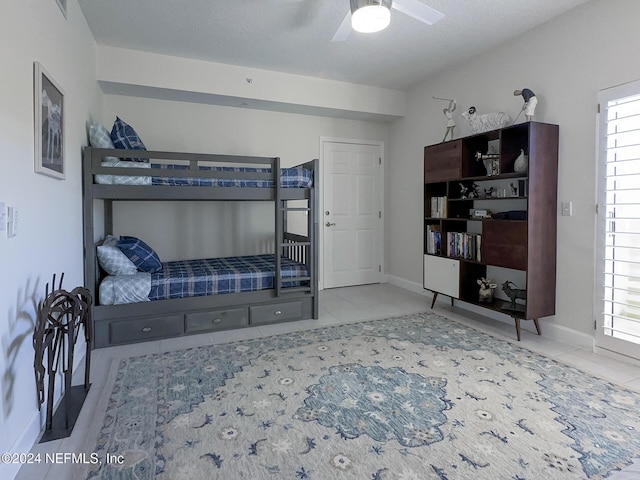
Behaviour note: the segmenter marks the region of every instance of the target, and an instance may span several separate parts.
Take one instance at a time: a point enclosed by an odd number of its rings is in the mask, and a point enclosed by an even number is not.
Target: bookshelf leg
[[[450,298],[451,304],[452,308],[454,305],[454,297],[452,297]]]
[[[438,296],[438,294],[437,292],[433,292],[433,296],[431,305],[431,309],[433,309],[435,303]]]
[[[541,330],[539,324],[538,319],[533,319],[534,324],[536,328],[537,334],[540,335],[541,335]]]
[[[517,340],[519,341],[521,340],[520,323],[520,319],[516,317],[514,317],[516,330],[517,336]]]

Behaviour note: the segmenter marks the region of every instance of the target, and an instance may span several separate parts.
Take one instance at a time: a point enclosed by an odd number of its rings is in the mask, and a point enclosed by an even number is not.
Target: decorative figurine
[[[443,113],[447,119],[446,130],[442,142],[446,141],[448,136],[450,135],[450,140],[454,140],[454,129],[456,125],[453,115],[453,113],[456,109],[456,103],[455,99],[449,99],[441,98],[433,96],[433,99],[446,101],[450,102],[447,108],[443,109]]]
[[[469,190],[463,183],[459,183],[460,189],[461,190],[460,197],[462,199],[467,199],[467,197]]]
[[[467,196],[467,198],[472,199],[476,199],[480,197],[479,190],[478,192],[479,185],[475,184],[474,182],[471,186]]]
[[[489,198],[493,196],[494,187],[492,186],[488,188],[484,188],[484,192],[485,198]]]
[[[510,121],[510,117],[504,112],[492,112],[484,114],[476,114],[476,106],[472,106],[467,111],[462,113],[463,118],[465,118],[469,125],[472,134],[480,133],[488,131],[502,128],[508,125]]]
[[[482,161],[486,171],[486,176],[491,176],[499,174],[499,161],[500,157],[499,154],[483,154],[478,150],[475,155],[476,161]]]
[[[514,91],[514,96],[522,96],[524,100],[522,111],[524,111],[525,115],[527,121],[531,121],[535,111],[536,106],[538,102],[537,98],[534,92],[527,88],[522,89]]]
[[[493,283],[490,279],[482,277],[476,281],[480,285],[479,294],[479,303],[492,303],[493,301],[494,289],[497,288],[497,284]]]
[[[454,140],[454,135],[455,121],[453,117],[453,113],[456,108],[456,104],[455,100],[450,100],[448,108],[443,109],[443,113],[447,118],[446,131],[442,142],[446,141],[448,135],[450,134],[450,140]]]
[[[492,158],[492,161],[491,176],[495,176],[500,174],[500,160],[499,156],[494,157],[496,158]]]
[[[518,289],[514,283],[509,281],[505,281],[502,285],[502,290],[511,301],[511,310],[518,310],[519,305],[516,305],[516,299],[522,299],[526,302],[526,289]],[[510,284],[511,285],[517,288],[511,288]]]

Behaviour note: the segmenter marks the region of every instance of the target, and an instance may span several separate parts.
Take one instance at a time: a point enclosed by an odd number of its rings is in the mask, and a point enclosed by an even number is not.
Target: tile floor
[[[76,452],[86,442],[91,422],[102,422],[98,405],[103,396],[108,396],[105,386],[113,361],[122,357],[173,350],[215,343],[222,343],[331,325],[419,312],[428,310],[430,298],[387,284],[371,285],[327,290],[320,292],[320,319],[309,320],[220,332],[97,350],[92,353],[91,389],[72,435],[68,438],[34,446],[32,452],[49,453]],[[640,391],[640,366],[628,364],[569,345],[557,342],[524,330],[521,346],[551,357],[622,385]],[[437,303],[434,312],[480,329],[493,335],[515,340],[514,325],[469,314],[458,308],[450,308],[448,304]],[[15,480],[63,480],[72,478],[71,465],[23,465]],[[622,471],[614,473],[608,480],[640,480],[640,457],[636,462]]]

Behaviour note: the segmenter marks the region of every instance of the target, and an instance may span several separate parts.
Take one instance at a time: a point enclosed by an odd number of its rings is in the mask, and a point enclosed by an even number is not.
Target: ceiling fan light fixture
[[[386,28],[390,23],[390,2],[382,0],[372,0],[362,1],[352,1],[352,14],[351,19],[352,27],[355,31],[363,33],[372,33],[380,31]]]

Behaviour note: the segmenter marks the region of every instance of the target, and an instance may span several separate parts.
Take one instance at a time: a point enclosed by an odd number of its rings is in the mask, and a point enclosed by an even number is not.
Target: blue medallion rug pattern
[[[527,480],[600,479],[625,466],[640,452],[640,395],[523,348],[430,313],[323,328],[256,339],[121,360],[97,443],[86,447],[100,455],[123,455],[124,464],[101,464],[82,477],[107,480],[142,479],[172,480],[247,479],[324,480],[328,479],[399,480]]]

